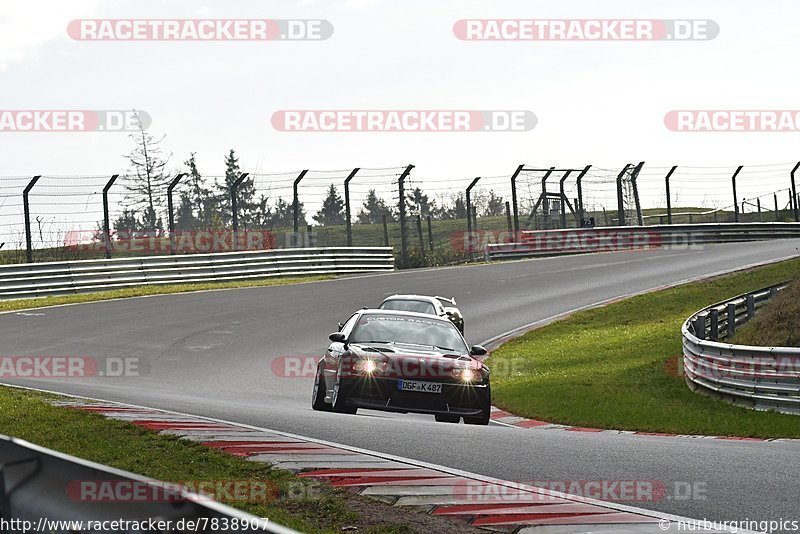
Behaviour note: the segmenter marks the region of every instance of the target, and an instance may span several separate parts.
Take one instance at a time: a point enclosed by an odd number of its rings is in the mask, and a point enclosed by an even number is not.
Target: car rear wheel
[[[323,371],[323,364],[320,363],[315,374],[315,377],[312,395],[312,409],[318,411],[332,411],[332,406],[324,401],[326,389]]]
[[[460,416],[447,415],[441,414],[435,414],[435,419],[437,422],[452,423],[459,423],[460,419]]]
[[[337,413],[350,414],[356,414],[358,409],[358,408],[347,404],[348,389],[346,385],[341,383],[338,378],[334,387],[332,407],[333,411]]]

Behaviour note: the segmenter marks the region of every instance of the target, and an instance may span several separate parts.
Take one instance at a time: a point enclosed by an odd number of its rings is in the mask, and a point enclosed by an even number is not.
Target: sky
[[[618,1],[333,0],[267,1],[107,0],[65,1],[7,0],[0,4],[0,110],[56,109],[143,110],[153,119],[148,132],[161,137],[174,171],[194,151],[203,174],[222,174],[224,153],[235,148],[243,171],[267,173],[304,169],[397,168],[414,163],[413,180],[439,194],[462,188],[476,175],[501,189],[516,166],[581,168],[590,163],[607,179],[628,163],[644,162],[645,204],[663,204],[662,177],[671,165],[681,165],[677,178],[682,202],[709,205],[726,203],[730,172],[742,163],[742,195],[766,194],[788,185],[788,171],[800,157],[797,132],[674,132],[665,127],[664,115],[671,110],[701,109],[796,110],[800,72],[791,61],[800,42],[796,26],[800,5],[792,0],[744,1],[740,0],[648,2]],[[70,20],[87,18],[120,19],[323,19],[332,23],[333,36],[321,41],[188,42],[158,41],[113,42],[73,40],[66,31]],[[285,132],[274,129],[270,120],[275,111],[301,109],[528,110],[539,120],[532,130],[509,132]],[[459,40],[452,31],[456,20],[472,18],[555,19],[710,19],[720,27],[719,35],[712,40],[496,42]],[[133,146],[124,132],[0,132],[0,177],[34,175],[107,175],[127,170],[124,156]]]

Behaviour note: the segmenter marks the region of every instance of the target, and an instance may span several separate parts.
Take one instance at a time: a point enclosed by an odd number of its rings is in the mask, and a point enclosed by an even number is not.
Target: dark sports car
[[[476,357],[485,355],[487,350],[477,345],[469,348],[459,330],[448,320],[421,313],[363,309],[352,315],[338,331],[329,335],[331,342],[324,356],[318,364],[313,388],[312,405],[314,410],[354,414],[360,408],[406,413],[434,414],[437,421],[458,423],[463,416],[465,424],[488,425],[490,417],[491,398],[488,368]]]
[[[385,299],[377,308],[382,309],[415,312],[428,314],[449,319],[459,330],[463,335],[464,331],[464,321],[463,316],[460,311],[456,306],[456,302],[454,298],[447,298],[438,296],[406,295],[394,295]]]

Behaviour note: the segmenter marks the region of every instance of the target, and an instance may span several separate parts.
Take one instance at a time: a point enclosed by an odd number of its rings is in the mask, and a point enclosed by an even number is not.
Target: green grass
[[[791,347],[800,347],[800,280],[796,280],[763,306],[750,321],[737,331],[734,337],[729,342],[738,344],[762,346]]]
[[[108,419],[96,414],[51,405],[47,400],[51,396],[13,388],[0,387],[0,433],[24,439],[33,443],[85,459],[164,481],[183,483],[190,481],[258,481],[279,490],[279,497],[266,503],[237,501],[226,504],[303,532],[340,532],[344,526],[357,526],[359,532],[377,533],[390,532],[407,532],[411,529],[391,514],[380,513],[386,505],[362,499],[312,480],[300,478],[287,471],[270,468],[267,464],[249,461],[171,436],[161,435],[125,422]],[[378,512],[376,517],[368,511],[372,509]]]
[[[517,415],[557,423],[588,427],[674,433],[755,437],[800,437],[800,420],[797,416],[748,410],[693,393],[687,387],[681,372],[681,324],[695,311],[726,298],[800,276],[800,258],[760,268],[635,297],[599,308],[583,311],[512,340],[495,351],[487,364],[515,372],[493,377],[493,400],[496,405]]]
[[[311,282],[332,279],[333,276],[325,275],[323,276],[314,276],[283,278],[277,278],[247,281],[195,283],[143,286],[130,288],[79,294],[36,298],[0,301],[0,312],[36,308],[59,305],[91,302],[104,300],[128,298],[152,295],[184,293],[208,290],[237,288],[275,286]]]

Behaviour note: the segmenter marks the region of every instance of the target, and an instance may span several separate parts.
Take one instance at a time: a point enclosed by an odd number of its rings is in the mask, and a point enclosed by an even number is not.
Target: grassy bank
[[[757,313],[754,318],[744,325],[735,335],[731,342],[746,345],[786,347],[800,347],[800,280],[796,280],[764,305]]]
[[[128,298],[152,295],[184,293],[208,290],[253,287],[263,287],[313,282],[334,278],[326,274],[325,276],[316,276],[281,278],[231,282],[219,282],[155,285],[79,294],[14,300],[0,301],[0,312],[36,308],[59,305],[91,302],[104,300]]]
[[[364,499],[313,480],[300,478],[287,471],[273,469],[264,463],[252,462],[192,442],[154,433],[126,422],[107,419],[99,415],[77,410],[54,406],[47,402],[48,395],[0,386],[0,434],[18,437],[43,446],[85,459],[164,481],[183,483],[190,481],[256,481],[276,490],[269,502],[234,501],[226,504],[303,532],[318,533],[340,532],[350,526],[360,533],[397,533],[434,530],[441,532],[458,532],[445,520],[419,513],[396,509],[382,503]]]
[[[800,258],[744,272],[635,297],[603,307],[580,312],[509,342],[493,353],[488,363],[519,371],[515,375],[493,378],[493,400],[496,405],[517,415],[553,422],[579,426],[687,434],[723,435],[755,437],[800,437],[800,418],[791,415],[758,412],[733,406],[690,392],[681,373],[681,323],[696,310],[729,297],[800,276]]]

